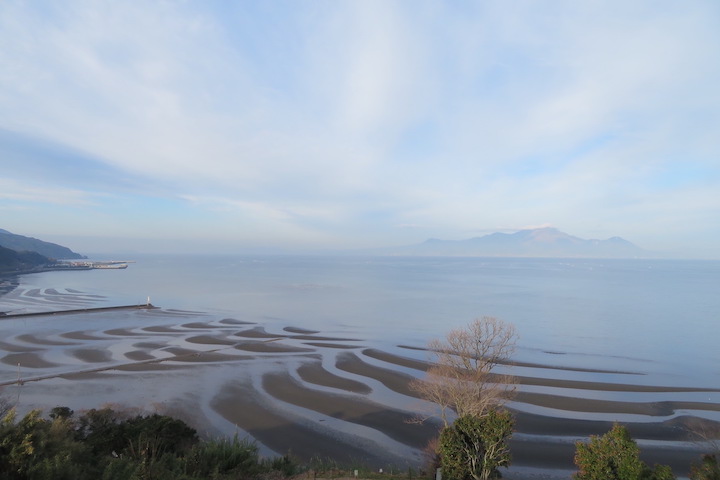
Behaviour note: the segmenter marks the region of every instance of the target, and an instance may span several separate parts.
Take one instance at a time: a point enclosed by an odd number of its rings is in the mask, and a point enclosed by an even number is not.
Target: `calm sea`
[[[480,316],[495,316],[515,325],[519,333],[517,359],[551,365],[629,370],[646,374],[647,383],[720,385],[720,261],[415,258],[284,256],[135,256],[129,269],[45,273],[21,276],[20,288],[72,289],[107,297],[98,304],[144,303],[148,296],[156,306],[205,312],[277,326],[295,326],[362,338],[390,347],[398,344],[420,346]]]

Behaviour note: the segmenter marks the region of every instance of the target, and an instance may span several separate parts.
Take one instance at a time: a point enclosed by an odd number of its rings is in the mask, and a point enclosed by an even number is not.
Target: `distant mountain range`
[[[651,253],[619,237],[613,237],[605,240],[583,239],[565,233],[555,228],[524,229],[514,233],[494,233],[479,237],[455,241],[435,239],[429,239],[420,244],[395,248],[380,249],[377,253],[389,255],[425,256],[467,256],[510,257],[555,257],[600,258],[627,258],[650,257]]]
[[[0,228],[0,246],[19,252],[36,252],[46,257],[53,259],[78,259],[87,258],[66,247],[34,238],[15,234]]]

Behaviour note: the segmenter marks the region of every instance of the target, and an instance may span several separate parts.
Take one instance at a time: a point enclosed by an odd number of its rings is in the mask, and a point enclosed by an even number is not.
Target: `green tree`
[[[470,478],[477,480],[487,480],[501,478],[498,468],[509,466],[511,458],[508,443],[509,438],[512,433],[514,422],[510,413],[506,411],[490,410],[483,416],[466,415],[457,418],[451,426],[445,427],[441,433],[438,447],[444,476],[452,480],[464,480]]]
[[[647,477],[648,480],[676,480],[676,478],[672,471],[670,467],[666,465],[655,465],[654,470],[650,471]]]
[[[81,480],[97,478],[98,471],[93,461],[90,449],[75,439],[74,427],[68,418],[55,418],[52,422],[42,418],[39,409],[30,412],[16,424],[14,411],[7,415],[0,425],[0,478],[19,480],[51,479],[56,480]]]
[[[26,478],[28,470],[38,457],[43,435],[42,429],[44,421],[40,416],[40,410],[34,410],[30,412],[16,424],[15,419],[15,413],[14,409],[4,417],[0,431],[0,472],[5,479],[22,479]]]
[[[260,459],[255,445],[246,441],[214,441],[199,443],[195,431],[180,420],[160,415],[138,416],[130,418],[109,408],[89,411],[76,420],[72,418],[72,410],[65,407],[57,407],[50,412],[51,421],[42,417],[40,410],[34,410],[18,421],[13,408],[0,422],[0,480],[229,480],[261,478],[287,478],[295,472],[295,463],[288,456],[271,459]]]
[[[61,418],[69,419],[73,417],[74,411],[68,407],[62,406],[57,406],[50,410],[49,417],[54,420],[54,419]]]
[[[88,411],[78,419],[78,436],[90,446],[96,455],[111,455],[113,451],[117,455],[122,453],[135,454],[142,451],[154,458],[164,453],[178,454],[188,449],[197,442],[196,431],[180,420],[157,414],[146,416],[139,415],[125,420],[122,414],[109,408],[104,408],[99,410],[93,409]]]
[[[91,409],[79,417],[77,432],[78,439],[82,441],[90,447],[95,455],[109,455],[114,451],[118,453],[128,446],[128,442],[122,435],[121,429],[117,426],[121,419],[118,413],[109,408],[103,408],[101,409]]]
[[[121,428],[123,437],[128,441],[137,444],[151,445],[153,450],[160,453],[168,452],[176,455],[187,450],[197,442],[197,435],[195,430],[180,420],[164,415],[153,414],[148,416],[138,416],[127,420],[119,425]]]
[[[591,436],[589,443],[579,442],[576,445],[575,463],[580,470],[573,476],[577,480],[671,480],[676,478],[668,466],[656,465],[654,469],[650,469],[639,457],[640,450],[636,443],[631,437],[626,427],[615,424],[609,432],[602,436]]]

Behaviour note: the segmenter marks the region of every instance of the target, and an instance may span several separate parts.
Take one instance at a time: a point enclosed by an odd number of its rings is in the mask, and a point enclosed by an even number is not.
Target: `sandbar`
[[[319,331],[300,328],[298,327],[284,327],[283,330],[290,333],[303,334],[316,334],[320,333]]]
[[[285,335],[268,333],[263,327],[257,327],[252,329],[241,331],[234,334],[236,336],[247,338],[260,338],[258,339],[267,338],[283,338],[288,337]]]
[[[243,342],[235,345],[234,348],[240,350],[252,352],[275,353],[296,353],[313,352],[316,350],[309,348],[305,348],[288,345],[278,342]]]
[[[208,335],[198,335],[190,337],[185,340],[190,343],[210,345],[236,345],[237,341],[230,340],[225,337],[221,337]]]
[[[355,349],[362,348],[362,346],[357,345],[339,344],[335,343],[317,342],[303,342],[304,345],[312,346],[322,348],[345,349]]]
[[[346,352],[337,356],[336,367],[341,370],[377,380],[389,389],[406,396],[413,397],[417,395],[407,386],[414,377],[397,371],[381,367],[375,366],[361,360],[358,356],[353,353]]]
[[[47,361],[37,354],[33,352],[27,352],[23,353],[15,353],[6,355],[0,360],[6,364],[16,366],[20,365],[21,368],[34,368],[32,369],[50,368],[59,366],[58,364]]]
[[[85,341],[86,340],[90,341],[101,340],[106,340],[108,337],[99,337],[88,333],[83,331],[75,331],[73,332],[68,332],[60,334],[61,337],[76,340],[81,340]]]
[[[61,346],[78,345],[78,343],[70,342],[66,342],[58,340],[54,340],[43,338],[39,338],[38,336],[31,334],[21,334],[15,338],[21,341],[38,345],[51,346]]]
[[[255,324],[255,322],[251,322],[239,320],[231,318],[225,318],[221,320],[218,322],[227,325],[251,325]]]
[[[347,464],[386,465],[387,459],[379,452],[356,446],[359,442],[351,436],[342,436],[325,427],[319,420],[315,426],[299,422],[294,418],[274,409],[269,408],[268,403],[256,394],[251,386],[239,383],[225,385],[222,390],[213,400],[211,404],[216,411],[231,423],[237,425],[268,447],[281,454],[290,453],[297,458],[306,461],[314,459],[328,459]]]
[[[82,361],[88,363],[103,363],[108,362],[112,360],[112,354],[107,350],[103,349],[85,348],[80,349],[76,349],[72,351],[73,356]]]
[[[360,382],[333,374],[324,369],[319,361],[317,362],[305,363],[298,367],[297,372],[300,377],[306,382],[313,384],[324,386],[355,393],[368,394],[373,390],[365,384]]]

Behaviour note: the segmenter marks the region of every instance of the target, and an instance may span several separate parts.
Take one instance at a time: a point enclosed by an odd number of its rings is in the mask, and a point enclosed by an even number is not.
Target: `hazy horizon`
[[[526,254],[500,254],[489,252],[485,254],[439,254],[417,252],[413,249],[422,245],[427,241],[446,239],[428,239],[410,244],[388,245],[366,248],[354,248],[339,246],[328,248],[306,246],[293,248],[292,246],[247,246],[239,247],[231,243],[215,243],[210,249],[198,248],[198,243],[191,241],[177,241],[137,239],[131,240],[120,238],[111,239],[94,237],[83,239],[70,236],[58,236],[55,240],[63,246],[69,246],[67,242],[88,247],[83,249],[73,248],[70,249],[91,259],[99,260],[108,256],[137,255],[141,256],[162,254],[177,255],[219,255],[228,256],[277,255],[322,255],[345,256],[349,255],[372,256],[432,256],[504,258],[531,258],[606,259],[631,259],[636,257],[624,256],[619,257],[602,255],[593,256],[572,254],[562,255],[542,255],[528,251]],[[692,255],[671,251],[656,251],[644,249],[641,259],[670,260],[720,260],[720,259],[700,254]],[[457,239],[458,243],[472,238]],[[580,239],[584,240],[608,240],[606,239]]]
[[[0,134],[0,228],[68,246],[78,252],[188,253],[202,251],[225,253],[272,250],[305,252],[413,245],[430,238],[456,240],[547,225],[587,240],[620,236],[645,249],[687,258],[720,258],[720,96],[716,87],[720,82],[720,4],[711,0],[677,2],[440,2],[374,1],[108,3],[90,0],[60,3],[8,0],[0,3]]]

